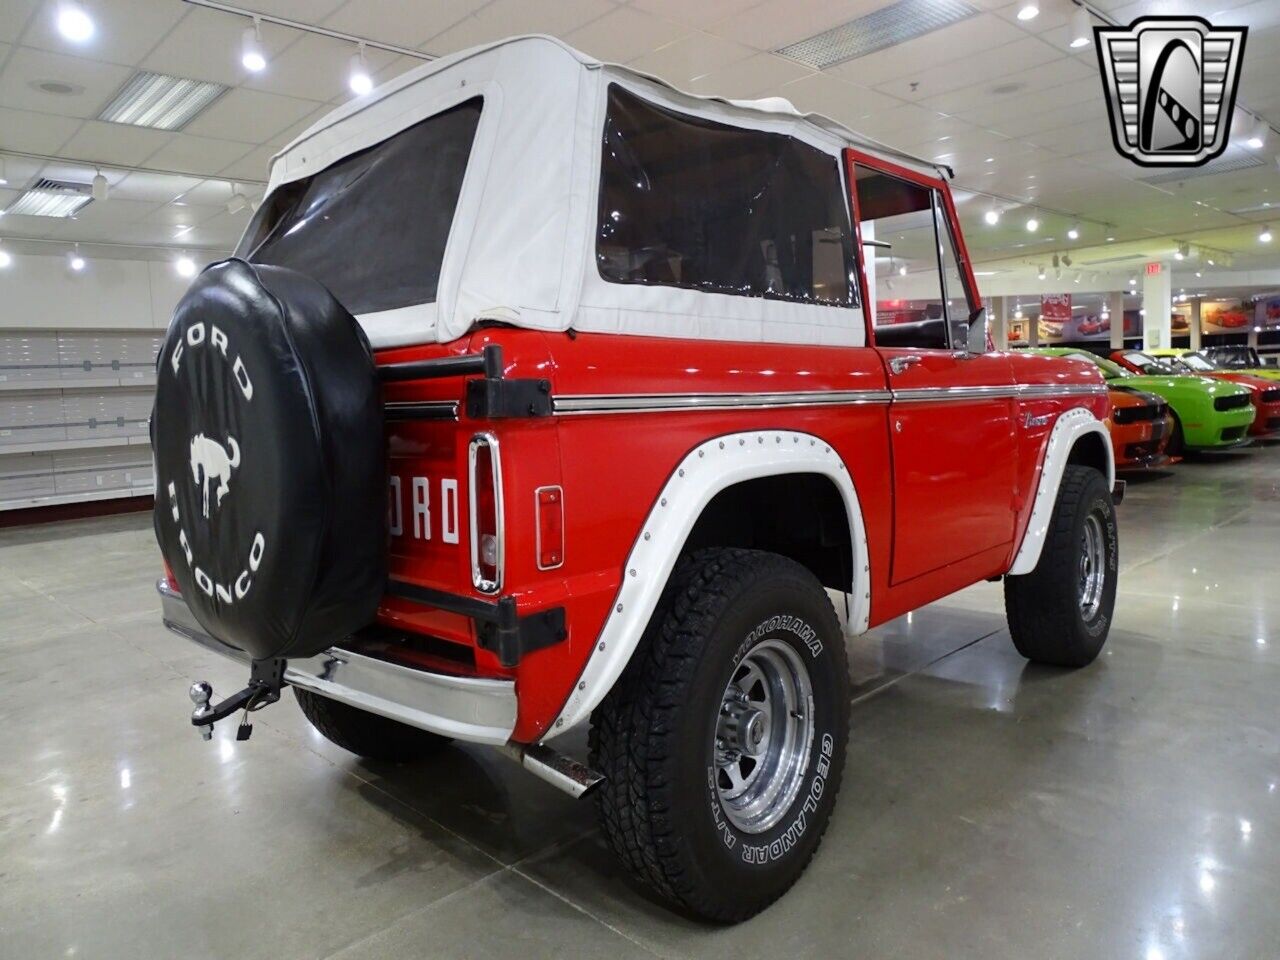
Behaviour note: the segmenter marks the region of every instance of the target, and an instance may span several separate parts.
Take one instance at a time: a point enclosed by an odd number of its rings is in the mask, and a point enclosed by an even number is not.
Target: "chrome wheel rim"
[[[741,659],[724,691],[717,720],[714,748],[716,782],[721,805],[730,822],[742,832],[755,834],[769,830],[790,810],[804,780],[814,734],[813,697],[808,669],[798,652],[786,642],[768,639],[757,644]]]
[[[1086,517],[1081,540],[1078,598],[1081,614],[1086,621],[1093,620],[1101,605],[1106,576],[1106,544],[1101,521],[1094,513]]]

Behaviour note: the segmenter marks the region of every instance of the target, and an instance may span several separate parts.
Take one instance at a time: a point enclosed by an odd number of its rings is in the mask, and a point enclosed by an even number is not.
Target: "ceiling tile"
[[[253,151],[219,171],[220,177],[238,179],[263,181],[267,179],[270,171],[270,163],[272,158],[277,151],[276,147],[266,146]]]
[[[59,152],[63,155],[89,161],[130,165],[139,165],[168,141],[170,134],[146,128],[92,120],[84,123]]]
[[[876,86],[879,91],[907,100],[923,100],[1024,71],[1036,70],[1063,56],[1037,38],[1025,37],[1012,43],[987,51],[982,55],[934,67],[928,67]]]
[[[220,170],[242,157],[253,148],[245,144],[182,133],[170,134],[171,139],[148,160],[148,166],[159,169],[209,176],[217,174]]]
[[[46,154],[55,154],[82,123],[80,119],[0,108],[0,150],[6,150]]]
[[[316,102],[240,88],[229,91],[184,128],[185,133],[256,144],[261,144],[279,134],[315,111],[320,105]]]
[[[38,7],[42,6],[41,0],[6,0],[0,6],[0,41],[16,42],[20,37],[32,19]]]
[[[129,68],[25,47],[16,47],[0,75],[0,106],[68,116],[85,117],[95,116],[133,72]],[[50,94],[33,86],[41,81],[58,81],[73,86],[75,91],[68,94]]]
[[[681,89],[686,89],[694,78],[752,56],[755,51],[748,47],[704,33],[691,33],[632,62],[631,66],[640,71],[652,74]]]
[[[842,3],[833,3],[828,0],[789,0],[785,3],[766,0],[747,10],[733,13],[708,25],[706,29],[710,32],[765,51],[775,50],[785,45],[802,40],[858,18],[884,5],[884,0],[846,0]]]
[[[337,30],[403,47],[415,48],[446,30],[463,18],[485,5],[483,0],[416,0],[410,3],[403,0],[359,0],[353,3],[348,3],[324,21],[324,26]]]
[[[76,214],[76,221],[81,224],[108,226],[137,222],[156,209],[157,203],[119,199],[112,197],[105,201],[89,203]]]
[[[593,57],[608,62],[626,63],[676,39],[688,30],[671,20],[624,5],[583,27],[568,33],[565,37],[566,42]]]
[[[135,171],[128,174],[112,187],[112,193],[126,199],[166,202],[171,200],[197,185],[200,181],[195,178],[152,173],[143,171]]]
[[[870,114],[883,113],[902,105],[902,101],[871,90],[860,87],[824,73],[811,74],[783,85],[777,89],[777,94],[788,99],[801,111],[822,114],[855,130],[859,130],[859,121]]]
[[[616,6],[609,0],[558,0],[554,3],[530,3],[526,0],[495,0],[459,22],[449,29],[431,38],[423,47],[438,56],[519,34],[545,34],[560,36],[578,29],[615,10]]]
[[[767,53],[760,53],[743,60],[710,72],[692,81],[689,88],[694,93],[733,99],[747,99],[779,95],[779,88],[786,83],[813,74],[812,70],[792,61]]]
[[[637,8],[678,22],[695,26],[704,26],[724,19],[729,16],[742,13],[757,4],[760,0],[698,0],[694,2],[687,0],[633,0],[631,5]]]
[[[1081,79],[1093,85],[1097,83],[1096,74],[1071,58],[1062,58],[1037,67],[1024,70],[1020,73],[991,78],[969,87],[925,99],[923,104],[942,113],[956,114],[978,102],[990,103],[1028,101],[1038,102],[1044,108],[1054,107],[1064,102],[1054,89]]]
[[[125,65],[134,65],[153,49],[156,45],[191,8],[168,0],[93,0],[90,10],[96,26],[95,34],[89,41],[75,49],[85,57]],[[55,16],[37,16],[23,38],[24,45],[64,53],[72,48],[57,30]]]

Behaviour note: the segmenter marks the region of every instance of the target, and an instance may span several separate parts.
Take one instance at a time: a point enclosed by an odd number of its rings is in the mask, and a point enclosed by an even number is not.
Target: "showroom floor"
[[[206,745],[189,726],[188,682],[207,677],[221,694],[243,685],[243,670],[162,630],[152,587],[159,561],[145,515],[0,531],[0,955],[16,958],[245,958],[758,956],[1183,958],[1273,956],[1279,938],[1280,738],[1275,722],[1280,673],[1280,592],[1275,581],[1280,524],[1280,446],[1196,462],[1132,485],[1121,509],[1123,575],[1110,646],[1094,667],[1074,674],[1027,666],[1007,643],[998,585],[982,585],[859,638],[852,646],[857,685],[848,769],[835,818],[813,865],[783,902],[736,929],[705,928],[670,913],[621,876],[595,829],[590,804],[573,802],[484,749],[457,749],[422,767],[394,768],[362,763],[312,734],[291,699],[257,716],[253,740],[237,744],[229,723]]]

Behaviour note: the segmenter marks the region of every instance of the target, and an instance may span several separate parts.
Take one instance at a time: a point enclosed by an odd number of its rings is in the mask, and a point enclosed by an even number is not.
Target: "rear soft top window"
[[[284,185],[273,192],[259,210],[241,242],[236,255],[256,263],[289,267],[322,282],[353,315],[435,302],[442,261],[480,115],[483,98],[476,97],[422,121],[382,143],[346,158],[310,177]]]

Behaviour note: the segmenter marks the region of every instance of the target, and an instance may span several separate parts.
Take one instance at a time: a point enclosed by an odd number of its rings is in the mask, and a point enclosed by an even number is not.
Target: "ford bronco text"
[[[215,722],[271,704],[291,685],[305,715],[331,741],[366,758],[413,761],[455,740],[494,745],[573,796],[593,792],[606,840],[636,876],[692,914],[725,922],[751,917],[790,888],[814,853],[832,812],[845,762],[850,692],[844,639],[982,580],[1003,577],[1009,627],[1016,649],[1032,661],[1079,668],[1096,658],[1108,634],[1116,587],[1117,541],[1106,385],[1094,366],[1063,358],[994,353],[944,170],[887,149],[781,101],[739,102],[685,95],[652,78],[592,60],[546,37],[527,37],[467,51],[410,72],[316,124],[273,160],[267,194],[232,258],[206,268],[179,303],[161,349],[153,427],[164,620],[176,632],[245,662],[247,687],[219,700],[197,682],[192,723],[208,738]],[[589,723],[589,757],[570,759],[556,738]]]

